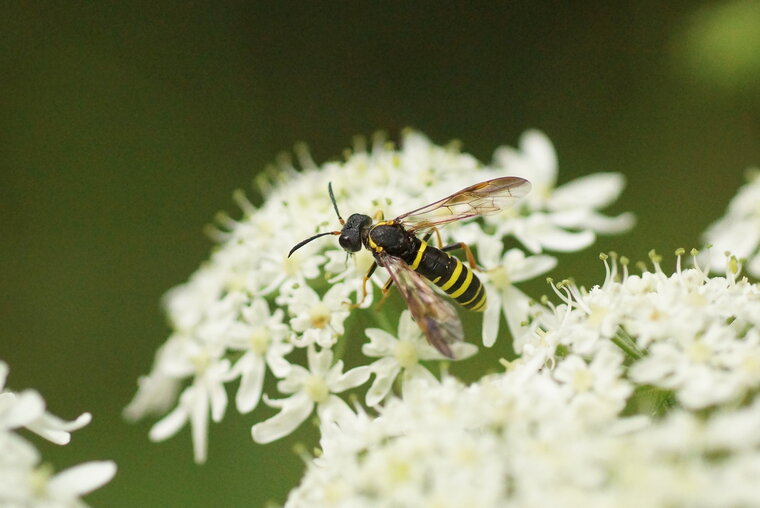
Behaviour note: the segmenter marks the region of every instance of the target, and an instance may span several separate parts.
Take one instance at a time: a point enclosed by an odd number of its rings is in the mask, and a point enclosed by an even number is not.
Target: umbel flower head
[[[466,386],[448,375],[438,384],[421,379],[406,386],[402,397],[391,398],[373,418],[360,410],[339,421],[322,421],[321,454],[307,461],[307,471],[300,485],[290,493],[286,507],[421,506],[451,507],[552,506],[671,506],[724,507],[760,505],[760,396],[760,287],[739,278],[739,266],[725,277],[710,277],[700,267],[682,269],[679,251],[678,268],[667,276],[653,253],[653,269],[632,276],[623,258],[621,274],[617,259],[604,257],[608,272],[603,283],[587,291],[569,282],[555,285],[561,304],[533,304],[521,342],[522,358],[505,365],[507,370]]]
[[[481,336],[467,336],[451,350],[458,362],[476,353],[476,343],[507,349],[509,333],[498,325],[503,314],[513,332],[527,316],[530,298],[513,285],[552,270],[557,260],[546,251],[574,251],[591,245],[597,233],[617,233],[631,228],[634,219],[630,213],[608,218],[599,211],[618,198],[625,181],[618,173],[597,173],[557,187],[557,157],[549,140],[537,130],[524,133],[517,148],[498,148],[492,164],[484,165],[455,145],[437,146],[418,132],[406,131],[399,148],[377,136],[369,147],[359,138],[344,160],[317,165],[302,148],[297,151],[300,169],[283,157],[277,169],[257,180],[264,202],[256,208],[240,190],[234,196],[244,215],[237,220],[223,214],[212,234],[219,245],[187,282],[168,292],[164,303],[173,333],[158,351],[151,372],[139,380],[139,390],[125,412],[132,419],[155,413],[162,416],[149,435],[154,440],[167,439],[187,423],[191,424],[196,462],[206,459],[208,420],[222,421],[228,405],[226,385],[236,384],[235,408],[243,414],[256,408],[260,400],[278,412],[261,422],[257,411],[252,431],[254,440],[265,443],[292,433],[315,409],[320,421],[336,422],[354,412],[340,398],[373,379],[364,400],[371,409],[403,393],[408,383],[437,377],[436,363],[445,359],[426,344],[417,326],[389,302],[380,311],[376,306],[378,289],[388,281],[388,273],[378,268],[370,278],[368,294],[363,298],[363,278],[374,261],[371,253],[363,248],[350,257],[330,234],[305,244],[288,256],[293,246],[314,235],[336,230],[338,223],[328,184],[342,213],[392,218],[439,200],[475,183],[515,175],[532,182],[534,192],[511,208],[466,223],[454,222],[438,231],[441,246],[464,241],[482,254],[478,273],[490,303],[484,313],[470,313],[469,319],[483,319]],[[344,365],[342,356],[348,347],[366,354],[365,364]],[[276,393],[262,394],[266,377],[276,378]],[[511,237],[515,246],[505,250],[503,240]],[[391,287],[390,299],[399,298]],[[430,245],[439,245],[433,236]]]
[[[79,497],[108,483],[117,471],[113,461],[92,461],[77,465],[55,474],[51,465],[42,462],[38,450],[29,442],[17,433],[20,429],[26,429],[58,445],[66,445],[70,440],[71,432],[87,425],[91,419],[90,413],[84,413],[72,421],[66,421],[46,411],[44,398],[35,390],[15,392],[8,389],[5,384],[9,370],[7,365],[0,360],[0,507],[19,507],[81,508],[86,506]]]

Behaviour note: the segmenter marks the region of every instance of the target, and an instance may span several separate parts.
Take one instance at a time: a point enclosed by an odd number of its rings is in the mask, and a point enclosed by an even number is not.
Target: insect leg
[[[439,229],[435,227],[431,227],[433,228],[423,237],[423,241],[427,242],[431,237],[434,233],[436,236],[437,240],[439,249],[442,249],[443,244],[442,239],[440,235]]]
[[[449,245],[441,248],[442,251],[446,252],[458,249],[464,249],[468,262],[471,268],[481,271],[485,271],[485,269],[479,266],[476,261],[473,255],[471,250],[467,244],[463,242],[458,243]]]
[[[367,283],[377,268],[378,265],[376,260],[369,269],[367,273],[363,276],[362,285],[362,296],[359,302],[350,304],[350,308],[356,308],[360,307],[367,295]]]
[[[376,311],[379,311],[388,297],[390,293],[390,288],[393,283],[393,278],[389,278],[387,282],[384,285],[381,290],[382,292],[382,296],[376,307]]]

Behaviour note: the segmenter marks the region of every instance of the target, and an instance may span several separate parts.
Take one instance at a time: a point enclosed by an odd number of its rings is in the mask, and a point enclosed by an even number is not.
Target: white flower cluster
[[[533,184],[533,192],[514,208],[476,222],[450,225],[442,230],[443,242],[464,241],[476,247],[485,270],[479,274],[489,297],[489,307],[483,315],[483,343],[490,347],[499,335],[499,319],[503,312],[511,329],[520,326],[514,309],[524,312],[530,299],[512,285],[551,270],[557,261],[543,251],[574,251],[591,245],[597,233],[621,232],[631,227],[633,220],[629,213],[611,219],[598,212],[617,198],[625,182],[617,173],[594,174],[557,187],[557,162],[553,146],[543,134],[531,130],[522,137],[519,149],[499,148],[489,167],[454,146],[436,146],[418,132],[406,132],[398,149],[378,137],[368,149],[360,139],[343,162],[331,162],[318,167],[303,150],[299,152],[301,171],[284,159],[269,180],[259,181],[267,199],[256,209],[240,191],[234,195],[244,214],[239,221],[223,215],[215,233],[220,245],[188,282],[170,291],[164,300],[173,333],[157,353],[151,373],[140,379],[138,392],[124,413],[130,418],[169,412],[151,429],[150,438],[162,441],[190,422],[196,461],[206,460],[208,420],[221,421],[227,406],[226,384],[239,381],[234,404],[241,414],[253,410],[261,399],[279,413],[253,426],[252,435],[257,442],[269,442],[291,433],[316,409],[322,422],[333,421],[352,411],[338,394],[374,379],[365,400],[369,407],[387,400],[397,379],[407,382],[433,377],[419,361],[444,359],[425,343],[409,318],[391,321],[386,313],[369,311],[374,289],[354,311],[348,303],[361,301],[361,281],[374,259],[368,251],[360,251],[350,259],[331,236],[309,243],[288,257],[289,250],[298,242],[317,233],[336,229],[338,222],[326,189],[331,181],[339,209],[347,216],[355,212],[373,216],[378,211],[391,218],[442,198],[479,181],[506,176],[522,176]],[[347,341],[359,343],[365,332],[345,328],[346,318],[355,311],[380,328],[366,332],[369,340],[362,349],[369,363],[346,370],[340,358]],[[265,376],[274,376],[281,399],[262,395]],[[475,353],[472,337],[457,350],[460,359]],[[504,250],[503,237],[514,236],[525,248]],[[379,269],[372,278],[373,287],[383,285],[387,276]],[[296,358],[307,356],[308,366],[298,365]]]
[[[39,393],[33,390],[14,392],[7,389],[5,384],[9,369],[4,362],[0,361],[0,506],[11,508],[66,508],[87,507],[78,497],[100,487],[112,479],[116,471],[116,465],[111,461],[93,461],[77,465],[55,474],[51,466],[41,462],[40,454],[34,446],[15,432],[24,428],[56,444],[63,445],[69,442],[71,432],[87,425],[91,419],[90,413],[84,413],[75,420],[67,422],[45,411],[45,402]]]
[[[533,305],[521,339],[522,358],[506,364],[507,371],[465,386],[448,376],[440,384],[420,379],[406,386],[402,397],[390,399],[373,418],[360,409],[333,421],[322,421],[321,453],[310,461],[301,485],[290,493],[287,507],[452,507],[551,506],[555,507],[658,506],[725,507],[760,506],[760,399],[757,395],[760,377],[760,287],[735,276],[709,278],[701,269],[677,269],[671,276],[664,275],[654,254],[654,270],[630,276],[624,258],[622,275],[614,258],[603,284],[586,291],[568,282],[557,285],[563,304]]]
[[[626,382],[642,386],[648,385],[672,392],[680,405],[693,411],[719,405],[740,404],[760,386],[760,287],[743,279],[735,280],[740,264],[725,277],[710,277],[698,267],[682,269],[680,248],[676,270],[670,277],[662,271],[657,254],[650,253],[655,270],[632,276],[623,265],[622,281],[618,282],[618,262],[612,259],[604,284],[587,291],[570,283],[560,283],[557,292],[565,302],[549,311],[537,311],[535,321],[527,326],[543,333],[527,333],[518,339],[517,347],[526,359],[536,354],[544,358],[555,356],[560,348],[571,353],[557,365],[556,374],[564,373],[567,362],[579,365],[569,376],[592,388],[598,386],[609,394],[614,393],[613,386],[621,371],[609,358],[599,362],[600,368],[618,370],[601,375],[593,373],[594,359],[601,354],[605,355],[613,342],[634,359],[626,373]],[[621,407],[625,400],[625,389],[619,396]],[[589,367],[592,372],[581,373]]]
[[[747,171],[747,182],[739,191],[729,204],[726,214],[708,228],[704,235],[704,242],[712,245],[711,264],[711,269],[720,273],[725,269],[727,261],[723,254],[746,260],[746,268],[749,273],[756,278],[760,278],[760,169],[752,168]]]

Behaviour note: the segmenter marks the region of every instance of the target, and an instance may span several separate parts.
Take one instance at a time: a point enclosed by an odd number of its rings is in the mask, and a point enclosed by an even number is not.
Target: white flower
[[[283,357],[293,350],[292,344],[284,342],[290,333],[287,326],[283,323],[283,312],[281,308],[270,314],[269,307],[265,300],[258,298],[241,311],[241,320],[232,324],[229,331],[228,342],[229,349],[246,351],[232,367],[230,378],[240,377],[240,384],[236,396],[236,405],[239,412],[244,413],[253,411],[260,399],[267,365],[271,372],[278,378],[284,377],[290,369],[290,363]]]
[[[296,149],[299,168],[287,157],[280,158],[277,168],[255,179],[264,201],[257,207],[239,190],[232,195],[243,214],[236,218],[221,212],[209,233],[219,243],[189,280],[166,293],[164,304],[172,331],[158,351],[150,372],[140,379],[137,394],[123,413],[132,420],[149,414],[165,415],[151,430],[152,439],[166,439],[187,423],[191,423],[195,459],[201,461],[206,457],[208,417],[218,422],[225,413],[227,384],[239,381],[235,407],[238,412],[251,412],[258,404],[268,369],[281,382],[276,386],[284,398],[272,392],[266,402],[282,410],[277,416],[254,427],[258,441],[267,441],[290,432],[317,406],[320,419],[331,413],[349,414],[345,404],[314,400],[322,391],[306,387],[304,366],[290,365],[308,347],[313,355],[356,359],[349,336],[364,335],[345,326],[360,326],[372,312],[389,312],[373,308],[373,299],[390,276],[383,267],[376,270],[365,288],[364,277],[375,259],[366,248],[349,258],[333,234],[341,229],[341,222],[355,213],[392,219],[482,181],[512,175],[525,175],[542,194],[491,217],[451,223],[438,231],[443,246],[464,241],[475,247],[491,239],[493,255],[482,278],[492,304],[485,317],[485,344],[492,344],[498,332],[499,313],[505,311],[515,339],[526,343],[537,326],[527,309],[529,299],[511,284],[538,275],[552,266],[553,259],[543,255],[527,256],[515,249],[503,254],[501,244],[509,234],[517,238],[529,252],[543,249],[572,250],[588,245],[597,232],[621,231],[631,225],[624,219],[608,219],[596,212],[618,196],[623,178],[608,175],[577,183],[563,194],[556,186],[556,155],[545,136],[530,132],[523,138],[521,151],[499,150],[492,166],[484,165],[455,145],[438,146],[419,133],[406,131],[399,148],[378,135],[369,143],[359,138],[343,160],[317,165],[302,146]],[[392,383],[404,369],[404,390],[426,372],[417,360],[439,361],[440,356],[431,356],[413,323],[397,338],[374,339],[367,351],[383,358],[365,358],[359,362],[376,362],[370,402],[378,402],[388,394]],[[416,341],[406,357],[394,351],[408,347],[413,333]],[[367,365],[363,370],[348,370],[364,376],[369,373]],[[462,343],[462,355],[475,347]],[[391,287],[390,298],[398,300],[397,289]],[[540,363],[536,355],[530,357],[535,369]],[[331,393],[348,387],[332,386]]]
[[[327,349],[317,352],[314,346],[308,346],[308,370],[298,365],[293,365],[287,376],[277,384],[281,393],[293,395],[284,399],[273,400],[265,397],[267,405],[281,409],[278,414],[252,427],[252,434],[255,441],[261,443],[267,443],[281,438],[291,433],[309,416],[316,405],[321,420],[328,421],[338,419],[340,415],[351,411],[342,400],[334,394],[339,393],[362,384],[369,378],[370,372],[367,366],[356,367],[344,373],[341,359],[334,364],[332,350]]]
[[[556,258],[546,255],[536,255],[526,256],[522,250],[514,248],[503,253],[504,243],[493,237],[484,235],[477,242],[479,260],[486,270],[478,275],[487,288],[488,306],[484,312],[483,327],[483,344],[489,348],[495,343],[498,333],[500,317],[503,312],[513,338],[518,339],[524,332],[522,325],[528,318],[529,298],[512,284],[528,280],[547,272],[556,267]]]
[[[265,295],[284,287],[292,287],[298,285],[305,285],[307,279],[313,279],[320,275],[320,267],[325,261],[325,257],[308,251],[298,251],[287,257],[287,250],[278,251],[269,246],[267,253],[262,257],[262,261],[260,266],[261,276],[266,282],[259,294]]]
[[[448,378],[440,384],[411,387],[403,399],[391,398],[381,409],[377,419],[359,415],[323,432],[322,453],[309,462],[302,483],[290,493],[285,507],[476,506],[480,507],[521,506],[641,506],[754,506],[760,502],[756,481],[760,479],[760,439],[755,429],[760,418],[760,403],[722,410],[705,417],[678,410],[657,421],[644,416],[624,417],[615,411],[579,419],[576,405],[567,401],[567,385],[522,364],[505,373],[486,377],[468,387]],[[582,359],[571,361],[564,374],[583,372]],[[579,383],[594,393],[594,383]],[[601,365],[591,368],[599,374],[606,369]]]
[[[195,461],[199,463],[205,462],[207,454],[207,435],[209,411],[214,422],[220,422],[227,407],[227,396],[223,384],[230,380],[230,362],[226,359],[220,359],[215,348],[210,348],[187,338],[179,338],[174,351],[176,355],[166,362],[163,368],[177,377],[184,377],[192,373],[193,377],[192,384],[185,389],[180,396],[179,405],[151,428],[150,438],[155,441],[165,440],[175,434],[190,420]]]
[[[726,270],[728,261],[723,253],[728,253],[738,258],[747,260],[746,266],[749,273],[756,277],[760,277],[760,209],[760,170],[753,168],[747,171],[747,183],[740,188],[736,196],[732,199],[724,216],[710,226],[703,235],[705,243],[713,246],[709,254],[710,268],[714,271],[722,272]]]
[[[726,277],[711,277],[700,268],[682,268],[680,250],[674,274],[665,274],[655,253],[651,255],[653,268],[631,275],[627,259],[605,255],[605,281],[588,289],[569,280],[551,284],[561,303],[529,297],[514,285],[552,270],[557,260],[542,251],[574,251],[589,246],[599,234],[623,232],[633,226],[632,214],[609,217],[600,212],[619,196],[625,179],[618,173],[597,173],[557,186],[557,156],[547,137],[534,130],[522,136],[519,149],[498,148],[492,166],[483,166],[455,146],[439,147],[418,133],[406,132],[400,149],[377,137],[369,150],[361,140],[343,161],[316,165],[304,150],[299,152],[301,171],[284,159],[275,175],[262,183],[266,199],[258,209],[239,192],[234,195],[244,215],[239,219],[219,216],[218,247],[188,282],[168,293],[165,303],[173,331],[128,411],[132,415],[169,408],[180,391],[178,407],[152,428],[152,438],[166,438],[190,421],[197,461],[205,458],[208,420],[220,421],[226,406],[226,383],[241,378],[236,400],[238,412],[251,411],[259,401],[267,368],[278,380],[277,391],[263,400],[279,412],[251,427],[254,441],[265,444],[290,434],[316,411],[321,433],[319,453],[307,458],[307,473],[286,502],[291,507],[454,506],[760,506],[760,433],[760,287],[741,277],[742,259],[728,258]],[[357,332],[371,312],[389,312],[371,306],[376,290],[389,276],[381,267],[375,272],[363,302],[363,278],[374,257],[365,250],[348,259],[333,235],[353,212],[390,219],[440,199],[474,183],[509,175],[526,177],[534,191],[514,207],[465,224],[455,222],[438,231],[442,245],[465,241],[476,249],[490,305],[483,317],[483,342],[488,347],[497,340],[501,315],[506,317],[518,358],[501,362],[506,372],[486,375],[468,386],[447,373],[445,362],[438,382],[425,363],[444,359],[426,341],[407,310],[399,318],[397,333],[368,329],[362,366],[344,368],[343,358],[354,360]],[[710,241],[760,266],[756,183],[741,192],[726,219],[713,226]],[[26,411],[2,411],[15,401],[0,397],[0,429],[15,426],[41,411],[29,397]],[[8,456],[32,469],[38,462],[25,446],[8,439]],[[351,408],[339,395],[366,382],[375,373],[364,402]],[[474,344],[456,343],[458,359],[474,354]],[[306,353],[308,369],[292,360]],[[384,314],[371,322],[388,322]],[[391,390],[400,377],[401,390]]]
[[[70,432],[77,430],[85,426],[91,421],[91,417],[90,413],[83,413],[73,421],[66,421],[46,411],[33,421],[26,424],[25,427],[29,430],[56,444],[67,444],[70,440]]]
[[[557,158],[553,145],[541,131],[532,130],[524,133],[520,140],[520,151],[509,147],[501,147],[494,153],[494,165],[504,173],[528,179],[532,185],[532,191],[521,204],[524,216],[518,219],[503,220],[515,216],[513,211],[506,211],[502,214],[487,217],[485,222],[493,224],[501,235],[512,234],[534,254],[546,249],[565,252],[580,250],[594,243],[596,233],[618,233],[629,230],[635,221],[629,212],[613,218],[600,214],[598,210],[607,206],[617,199],[624,185],[624,177],[618,173],[597,173],[580,178],[556,188],[557,170]]]
[[[573,404],[577,406],[579,418],[606,419],[619,413],[624,407],[633,390],[633,384],[623,378],[623,363],[625,355],[611,344],[597,351],[590,363],[576,355],[571,355],[559,361],[557,366],[553,373],[554,378],[567,390]]]
[[[117,470],[113,461],[96,461],[80,464],[55,474],[50,465],[42,464],[40,454],[29,442],[15,434],[15,430],[23,427],[57,444],[66,445],[70,440],[70,432],[87,425],[91,421],[90,413],[84,413],[74,421],[66,421],[45,411],[45,402],[38,392],[31,390],[18,392],[9,391],[5,385],[9,369],[7,365],[0,360],[0,451],[0,505],[12,507],[86,507],[79,497],[100,487],[111,480]]]
[[[151,414],[161,415],[171,408],[177,398],[181,384],[181,380],[159,370],[154,370],[148,375],[141,376],[138,380],[138,390],[131,402],[123,409],[123,414],[126,419],[134,421]],[[166,344],[159,351],[157,356],[161,356],[161,351],[165,348]]]
[[[617,261],[613,259],[604,283],[587,291],[568,282],[562,284],[558,292],[566,303],[535,317],[543,328],[541,334],[535,334],[533,349],[547,348],[550,355],[560,345],[581,356],[591,358],[613,341],[629,353],[634,361],[626,375],[634,382],[673,391],[678,401],[687,408],[698,409],[739,400],[760,385],[760,288],[744,279],[709,277],[698,268],[680,269],[680,252],[676,272],[669,276],[663,273],[653,254],[656,270],[639,275],[629,275],[625,266],[621,282],[617,282]]]
[[[403,385],[420,380],[431,383],[436,383],[436,378],[419,362],[426,360],[446,360],[444,356],[423,339],[422,332],[414,321],[409,311],[404,311],[399,318],[398,331],[398,338],[380,329],[371,328],[366,330],[366,334],[370,341],[362,346],[362,352],[368,357],[381,357],[369,366],[375,378],[366,395],[366,402],[368,406],[375,406],[387,397],[396,378],[403,370]],[[477,347],[473,344],[462,342],[451,345],[454,358],[458,360],[467,358],[477,353]]]
[[[335,283],[322,297],[310,287],[306,285],[299,286],[281,297],[279,302],[287,304],[291,316],[290,325],[295,332],[302,334],[292,340],[299,348],[315,344],[325,348],[331,347],[344,332],[343,323],[349,314],[348,287],[343,284]]]
[[[191,277],[189,281],[182,285],[173,288],[164,295],[163,302],[170,323],[178,332],[187,333],[202,321],[206,314],[206,309],[222,297],[225,284],[225,265],[221,264],[208,263],[201,266]]]
[[[54,443],[62,445],[67,444],[70,440],[70,432],[77,430],[85,426],[91,421],[90,413],[84,413],[72,421],[66,421],[46,411],[44,399],[36,390],[26,390],[18,393],[7,390],[5,384],[9,370],[7,365],[0,360],[0,432],[12,430],[23,427]]]
[[[42,465],[25,469],[17,469],[9,470],[0,466],[0,505],[9,507],[70,508],[83,508],[87,506],[78,498],[110,482],[118,469],[113,461],[92,461],[73,466],[56,474],[48,465]]]

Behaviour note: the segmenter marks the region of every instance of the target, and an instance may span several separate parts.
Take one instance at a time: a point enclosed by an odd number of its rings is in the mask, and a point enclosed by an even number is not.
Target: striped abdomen
[[[410,267],[428,279],[435,284],[450,296],[458,303],[467,309],[479,312],[486,309],[486,296],[484,287],[472,270],[457,258],[429,245],[425,242],[418,239],[419,245],[414,254],[414,258],[406,260]]]

